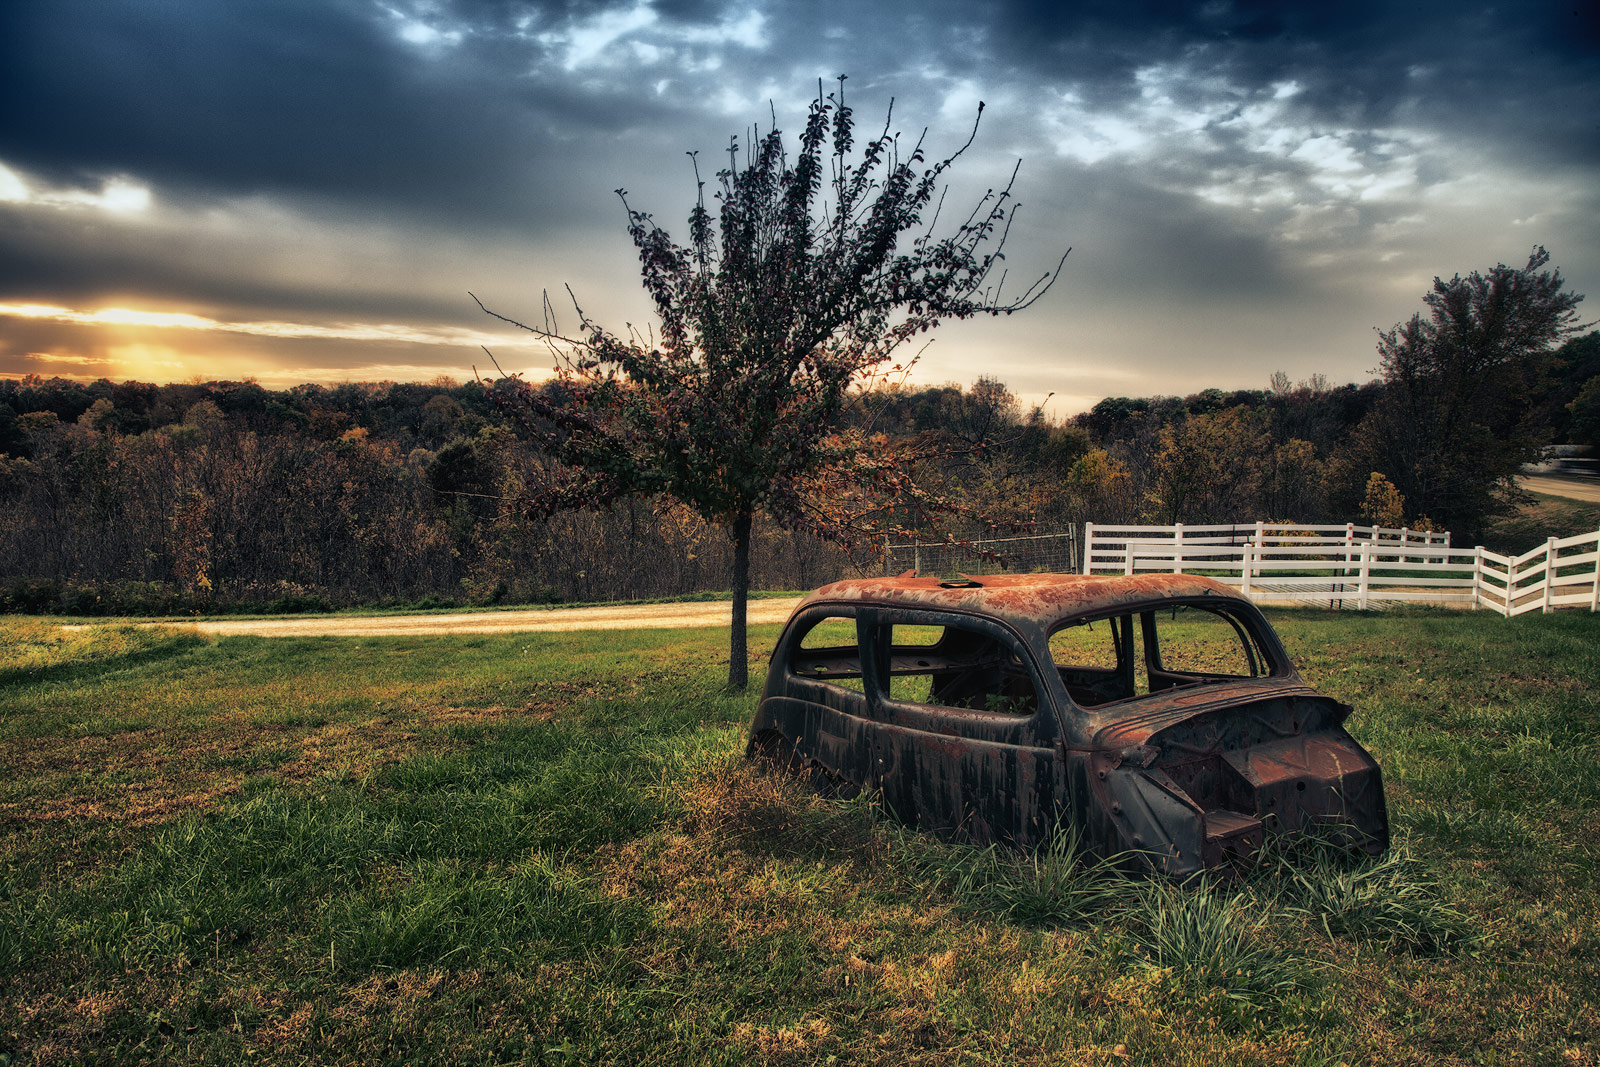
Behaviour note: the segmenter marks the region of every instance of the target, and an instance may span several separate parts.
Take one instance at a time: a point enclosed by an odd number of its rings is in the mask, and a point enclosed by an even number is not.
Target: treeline
[[[733,561],[726,534],[666,499],[539,517],[528,514],[526,489],[549,470],[486,386],[448,381],[268,390],[254,383],[156,384],[29,378],[0,381],[0,609],[81,614],[253,610],[298,611],[359,604],[527,603],[652,597],[729,588]],[[1275,378],[1269,388],[1176,397],[1109,398],[1067,421],[1025,407],[996,379],[960,386],[881,389],[853,397],[843,416],[850,424],[891,439],[924,441],[916,478],[959,506],[942,517],[942,532],[966,538],[1095,522],[1375,521],[1452,529],[1463,541],[1480,536],[1488,519],[1516,502],[1510,478],[1546,442],[1592,443],[1600,430],[1600,333],[1571,340],[1537,364],[1456,403],[1476,408],[1447,432],[1429,423],[1414,389],[1387,377],[1361,386]],[[856,554],[759,520],[753,554],[754,587],[801,589],[882,565],[871,549]],[[923,521],[910,513],[892,517],[909,530]]]
[[[32,378],[0,381],[0,608],[89,614],[134,612],[181,613],[235,609],[302,611],[357,604],[528,603],[660,596],[728,587],[732,559],[723,534],[666,500],[530,520],[519,491],[542,465],[485,389],[476,383],[303,386],[276,392],[252,383],[157,385]],[[756,571],[769,587],[799,588],[838,576],[848,563],[837,551],[802,535],[768,527],[754,551]]]
[[[1294,384],[1278,373],[1268,390],[1207,391],[1185,397],[1109,398],[1072,420],[1095,444],[1070,473],[1069,489],[1084,500],[1083,513],[1104,522],[1215,523],[1262,519],[1335,522],[1356,520],[1450,530],[1465,544],[1483,541],[1493,519],[1517,506],[1516,474],[1551,442],[1595,446],[1600,439],[1600,333],[1589,333],[1538,357],[1484,367],[1476,373],[1418,373],[1387,358],[1384,377],[1363,385],[1331,385],[1322,375]]]

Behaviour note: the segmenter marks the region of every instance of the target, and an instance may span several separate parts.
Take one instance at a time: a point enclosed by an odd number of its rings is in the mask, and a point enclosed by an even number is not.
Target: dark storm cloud
[[[1084,173],[1076,186],[1080,202],[1066,227],[1073,235],[1074,255],[1095,262],[1094,275],[1079,282],[1110,293],[1159,293],[1185,300],[1244,302],[1272,300],[1292,295],[1299,280],[1281,252],[1274,248],[1267,227],[1242,227],[1224,210],[1196,210],[1190,198],[1141,183],[1131,168],[1116,168],[1092,180]]]
[[[27,1],[0,5],[0,162],[18,169],[30,185],[93,193],[108,176],[123,175],[152,187],[166,220],[162,225],[0,203],[0,298],[78,303],[121,293],[188,304],[216,303],[241,314],[286,309],[308,315],[466,315],[465,287],[486,284],[482,275],[461,271],[429,292],[406,286],[377,294],[347,283],[349,275],[307,269],[298,277],[266,277],[250,262],[221,262],[184,220],[237,212],[241,198],[282,205],[315,240],[345,229],[410,228],[412,248],[361,249],[362,234],[349,234],[347,257],[398,253],[424,264],[435,257],[439,234],[473,235],[483,247],[515,237],[577,240],[601,227],[620,235],[621,210],[611,190],[662,170],[651,161],[664,155],[689,178],[682,139],[701,94],[659,95],[640,88],[641,65],[612,63],[600,72],[565,70],[573,29],[624,5],[461,2],[390,7],[349,0],[273,0],[251,3]],[[671,7],[684,26],[715,25],[720,9],[680,3]],[[727,132],[720,120],[699,146],[714,149]],[[279,236],[269,224],[244,239],[267,242]],[[241,235],[220,243],[229,259]]]
[[[843,73],[864,134],[896,97],[894,128],[913,138],[926,125],[934,153],[960,143],[982,98],[989,103],[976,147],[956,170],[951,203],[966,203],[1025,159],[1017,191],[1026,207],[1007,255],[1018,277],[1033,275],[1074,244],[1064,282],[1036,312],[1148,321],[1148,336],[1188,329],[1200,314],[1293,318],[1315,303],[1378,291],[1413,301],[1428,277],[1517,258],[1534,242],[1585,250],[1600,245],[1593,208],[1600,151],[1600,36],[1593,4],[1441,4],[1100,3],[824,0],[753,5],[728,0],[0,0],[0,163],[16,170],[28,194],[9,198],[0,171],[0,298],[78,307],[125,296],[241,321],[256,318],[481,323],[467,287],[512,314],[569,280],[615,315],[636,267],[613,188],[677,232],[694,193],[686,149],[715,169],[729,135],[767,122],[769,99],[783,128],[797,131],[817,81]],[[1351,367],[1371,365],[1368,330],[1408,313],[1403,303],[1347,305],[1357,336]],[[148,210],[119,213],[90,205],[117,175],[151,190]],[[1107,342],[1096,350],[1101,364],[1134,355]]]
[[[85,0],[4,5],[0,37],[0,157],[62,183],[119,171],[186,192],[305,194],[400,206],[419,214],[463,217],[538,214],[538,191],[566,189],[575,166],[563,146],[579,133],[602,137],[661,122],[661,108],[628,85],[580,84],[557,65],[537,38],[514,28],[515,17],[528,16],[534,32],[567,16],[544,8],[470,4],[437,20],[459,40],[413,43],[401,38],[402,20],[373,4],[316,0],[273,0],[267,3],[100,3]]]
[[[1136,73],[1155,61],[1200,63],[1247,87],[1292,79],[1306,87],[1298,103],[1312,121],[1361,126],[1405,121],[1503,147],[1509,155],[1533,153],[1550,162],[1593,163],[1600,154],[1600,7],[1570,0],[1478,6],[1439,0],[1422,3],[1104,3],[1076,5],[1020,0],[993,8],[994,51],[1042,76],[1081,84],[1097,103],[1114,103],[1137,95]]]
[[[418,90],[391,41],[382,40],[372,19],[355,17],[350,5],[318,3],[228,4],[106,4],[69,1],[15,6],[3,37],[11,46],[4,63],[6,112],[0,148],[10,159],[55,175],[73,169],[125,169],[163,181],[197,180],[235,187],[352,187],[407,181],[418,169],[435,167],[442,153],[394,166],[407,152],[409,138],[396,138],[388,114],[403,113],[429,143],[450,146],[457,135],[440,122],[435,104]]]
[[[0,16],[0,158],[63,181],[123,171],[178,189],[297,193],[387,204],[438,217],[538,219],[566,201],[575,168],[571,142],[634,136],[653,149],[662,128],[687,122],[705,88],[744,85],[784,71],[774,61],[803,67],[835,61],[868,91],[928,65],[1002,85],[1073,87],[1090,107],[1113,107],[1140,94],[1136,73],[1160,61],[1198,65],[1246,88],[1292,79],[1305,87],[1296,104],[1309,121],[1362,126],[1405,120],[1477,138],[1491,135],[1552,160],[1590,161],[1596,155],[1596,18],[1590,5],[1541,4],[1480,8],[1451,4],[1058,3],[932,4],[862,9],[860,5],[776,5],[767,9],[769,47],[725,50],[714,69],[699,73],[628,61],[596,71],[563,69],[560,34],[588,19],[635,10],[636,3],[468,1],[389,8],[356,0],[272,0],[258,3],[21,0]],[[655,4],[656,29],[713,26],[732,9],[700,0]],[[645,88],[663,77],[694,88],[658,95]],[[403,24],[438,41],[403,40]],[[829,26],[849,31],[830,40]]]

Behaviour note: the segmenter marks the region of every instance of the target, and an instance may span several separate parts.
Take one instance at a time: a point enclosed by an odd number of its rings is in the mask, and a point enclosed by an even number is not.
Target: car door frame
[[[900,606],[863,607],[857,615],[875,785],[886,803],[903,821],[949,835],[1030,845],[1044,839],[1062,815],[1067,790],[1059,747],[1061,726],[1056,685],[1050,686],[1031,642],[1019,630],[993,617],[960,611]],[[894,626],[954,626],[977,631],[1002,643],[1033,682],[1038,701],[1031,714],[948,707],[894,699],[890,692],[892,631]]]

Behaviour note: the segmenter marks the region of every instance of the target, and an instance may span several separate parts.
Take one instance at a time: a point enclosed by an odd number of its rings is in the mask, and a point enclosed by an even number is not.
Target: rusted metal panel
[[[1178,598],[1217,597],[1248,603],[1228,586],[1203,576],[1159,574],[1128,576],[1057,574],[983,576],[972,585],[950,583],[934,577],[854,579],[832,583],[810,594],[797,611],[817,603],[864,603],[965,611],[1024,625],[1046,625],[1064,618],[1097,614],[1120,607]]]
[[[1336,832],[1370,851],[1386,848],[1389,835],[1380,769],[1343,727],[1351,709],[1305,686],[1257,609],[1216,582],[1192,575],[1135,576],[1030,575],[989,577],[959,585],[911,576],[836,583],[816,591],[797,610],[775,650],[768,685],[751,730],[749,751],[841,791],[873,790],[899,819],[943,835],[1032,847],[1067,820],[1102,854],[1134,856],[1157,869],[1179,876],[1249,859],[1268,835]],[[1149,692],[1089,708],[1076,705],[1051,658],[1047,638],[1054,629],[1089,617],[1138,617],[1147,645]],[[1180,604],[1227,616],[1249,650],[1250,678],[1161,669],[1155,611]],[[858,641],[851,647],[803,649],[800,639],[819,619],[853,618]],[[938,644],[903,648],[891,645],[893,626],[944,626]],[[896,691],[902,675],[928,684],[917,699]]]

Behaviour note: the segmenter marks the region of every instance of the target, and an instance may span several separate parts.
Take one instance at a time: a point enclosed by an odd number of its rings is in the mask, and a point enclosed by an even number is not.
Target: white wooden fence
[[[1201,573],[1234,586],[1254,601],[1299,602],[1360,609],[1380,608],[1394,602],[1418,602],[1491,609],[1508,616],[1567,607],[1600,610],[1600,531],[1566,538],[1549,538],[1545,545],[1513,558],[1480,548],[1452,548],[1449,534],[1348,524],[1343,526],[1256,523],[1230,526],[1116,526],[1087,523],[1083,541],[1083,573]]]
[[[1564,607],[1587,607],[1591,612],[1600,611],[1600,533],[1590,533],[1564,538],[1549,537],[1547,543],[1519,556],[1507,557],[1478,548],[1479,603],[1510,617],[1536,610],[1547,612]]]

